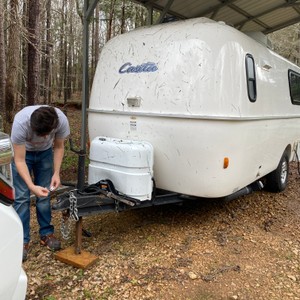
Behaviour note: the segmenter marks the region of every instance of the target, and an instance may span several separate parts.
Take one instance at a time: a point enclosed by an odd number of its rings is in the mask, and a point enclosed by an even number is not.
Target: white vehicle
[[[0,131],[0,241],[0,283],[0,299],[7,300],[20,300],[25,299],[27,287],[27,277],[22,267],[23,241],[23,230],[21,221],[12,206],[14,199],[14,190],[12,186],[11,164],[12,153],[12,149],[9,137]]]
[[[217,22],[204,18],[193,19],[141,28],[116,37],[107,43],[101,53],[92,88],[88,112],[89,124],[89,136],[92,142],[90,151],[89,182],[91,184],[101,179],[110,179],[120,191],[140,200],[149,200],[149,184],[144,184],[139,175],[127,162],[139,157],[139,150],[135,147],[132,155],[127,145],[139,143],[141,148],[150,144],[153,149],[153,161],[151,152],[136,168],[144,168],[143,179],[146,172],[154,178],[157,188],[187,195],[211,198],[223,197],[237,193],[256,181],[266,177],[266,186],[273,191],[281,191],[287,186],[289,162],[294,158],[300,138],[300,68],[275,53],[265,44],[221,22]],[[139,182],[147,188],[138,194],[134,191]],[[126,191],[122,185],[126,181]],[[122,160],[121,153],[125,154]]]

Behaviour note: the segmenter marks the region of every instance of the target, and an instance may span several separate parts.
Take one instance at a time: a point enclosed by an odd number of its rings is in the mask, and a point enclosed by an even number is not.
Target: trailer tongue
[[[70,217],[77,222],[80,217],[108,212],[119,212],[132,209],[169,204],[180,203],[189,200],[201,199],[198,197],[190,196],[154,188],[151,199],[146,201],[142,201],[123,194],[116,190],[113,183],[109,180],[102,180],[97,183],[87,186],[82,192],[76,189],[69,191],[57,196],[57,202],[53,204],[52,209],[58,211],[65,211]],[[226,202],[262,189],[263,185],[261,181],[257,181],[230,195],[219,199]]]
[[[76,221],[78,221],[80,217],[103,213],[110,212],[119,212],[132,209],[168,204],[181,203],[186,200],[191,200],[196,197],[190,197],[188,196],[161,190],[155,190],[150,200],[144,201],[132,198],[117,191],[110,180],[102,180],[97,183],[87,186],[82,192],[76,189],[65,192],[57,196],[57,202],[54,203],[52,207],[54,211],[62,211],[66,217],[67,216]]]

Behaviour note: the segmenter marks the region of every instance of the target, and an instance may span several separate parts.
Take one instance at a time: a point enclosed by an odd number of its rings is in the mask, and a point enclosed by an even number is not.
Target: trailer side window
[[[251,54],[247,54],[246,57],[246,68],[247,86],[249,100],[252,102],[255,102],[256,100],[257,94],[256,87],[256,83],[255,66],[254,59],[252,55]]]
[[[296,105],[300,105],[300,74],[297,73],[291,70],[289,70],[289,81],[290,93],[292,104]]]

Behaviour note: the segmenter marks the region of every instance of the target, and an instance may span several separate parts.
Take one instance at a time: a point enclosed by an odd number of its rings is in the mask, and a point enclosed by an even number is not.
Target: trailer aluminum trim
[[[203,115],[196,115],[174,114],[152,113],[135,112],[117,111],[102,110],[94,109],[88,109],[87,111],[91,113],[113,114],[117,114],[131,116],[141,116],[150,117],[173,118],[185,119],[206,120],[217,120],[240,121],[246,121],[265,120],[269,120],[292,119],[296,119],[300,118],[300,115],[286,116],[279,115],[275,116],[274,115],[266,116],[261,117],[261,116],[250,117],[220,116],[215,116],[211,115],[207,116]]]

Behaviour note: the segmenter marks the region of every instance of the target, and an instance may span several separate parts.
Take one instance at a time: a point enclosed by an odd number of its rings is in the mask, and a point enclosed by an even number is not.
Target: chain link
[[[61,234],[64,240],[68,240],[70,238],[71,226],[71,221],[70,217],[67,217],[63,216],[61,221],[61,225],[60,228]]]
[[[69,203],[70,201],[69,212],[67,213],[63,213],[61,224],[60,228],[62,236],[65,240],[69,239],[71,230],[71,225],[72,221],[78,222],[77,221],[79,220],[77,204],[77,199],[74,193],[75,190],[71,190],[69,193]]]
[[[70,218],[75,221],[78,221],[79,219],[77,205],[77,199],[75,195],[74,194],[74,190],[71,190],[69,193],[70,209]]]

